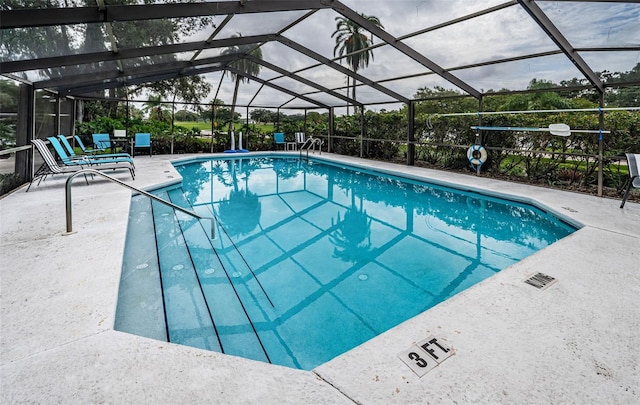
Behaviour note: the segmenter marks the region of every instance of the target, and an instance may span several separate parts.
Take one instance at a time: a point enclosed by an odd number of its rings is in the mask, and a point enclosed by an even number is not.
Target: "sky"
[[[451,68],[557,49],[554,43],[518,4],[486,15],[405,39],[406,43],[443,68]],[[539,5],[574,47],[640,46],[640,4],[574,2],[560,1],[538,1]],[[396,37],[401,37],[474,12],[503,4],[504,0],[448,0],[410,1],[344,0],[343,4],[365,15],[378,17],[387,32]],[[583,76],[564,54],[545,57],[482,67],[457,70],[452,73],[477,90],[525,89],[532,78],[557,82]],[[297,25],[283,32],[284,36],[327,58],[333,58],[335,40],[331,36],[335,29],[337,13],[332,10],[320,10]],[[373,49],[373,59],[367,68],[361,69],[358,73],[374,81],[427,72],[425,67],[390,46]],[[238,15],[217,36],[224,37],[240,31],[243,36],[277,32],[289,22],[303,16],[303,12],[288,12],[262,16],[258,24],[255,15]],[[308,106],[308,102],[291,100],[291,96],[263,88],[257,83],[242,84],[237,104],[300,106]],[[628,71],[640,62],[640,51],[603,53],[585,52],[583,57],[595,70]],[[265,60],[290,71],[295,71],[318,63],[278,42],[264,44],[262,51]],[[386,88],[410,98],[421,88],[438,86],[456,90],[461,90],[436,74],[383,83]],[[303,71],[297,74],[329,88],[346,86],[346,76],[326,66]],[[373,89],[358,86],[356,99],[366,103],[391,102],[387,104],[368,107],[372,109],[396,109],[399,105],[391,97]],[[230,103],[234,84],[228,76],[221,84],[218,98]],[[304,92],[312,89],[291,79],[280,79],[274,82]],[[263,67],[259,77],[269,79],[281,75]],[[212,74],[210,79],[217,90],[220,74]],[[332,104],[338,100],[330,96],[325,99]],[[374,44],[383,43],[379,38],[373,37]]]
[[[495,60],[557,50],[556,46],[519,4],[503,7],[497,11],[438,29],[427,29],[485,9],[504,5],[508,0],[342,0],[343,4],[364,15],[378,17],[387,32],[397,38],[423,31],[420,35],[405,37],[403,41],[440,67],[451,70],[452,74],[480,92],[503,89],[524,90],[532,79],[556,82],[584,77],[565,55],[561,54],[487,66],[461,68],[470,65]],[[584,60],[596,71],[630,71],[640,60],[640,3],[592,2],[549,0],[535,2],[549,17],[573,46],[579,48],[602,47],[636,47],[635,51],[615,52],[579,52]],[[237,14],[213,39],[226,38],[239,33],[245,36],[281,32],[284,37],[297,43],[328,59],[334,58],[336,18],[341,15],[330,9],[322,9],[308,16],[300,23],[286,29],[292,22],[306,15],[305,10],[262,14]],[[373,49],[373,58],[368,66],[357,72],[363,76],[406,98],[413,98],[418,89],[439,87],[463,92],[459,88],[432,72],[427,68],[388,44]],[[311,67],[319,63],[279,42],[267,42],[262,47],[263,60],[327,88],[346,94],[347,75],[326,66]],[[282,107],[288,109],[314,106],[310,103],[252,81],[240,85],[238,105]],[[355,97],[364,104],[380,103],[366,107],[373,110],[401,108],[402,104],[389,95],[367,86],[359,86]],[[219,98],[229,105],[232,101],[234,84],[230,76],[215,72],[205,76],[214,88],[207,101]],[[258,76],[265,80],[275,79],[274,84],[303,93],[317,91],[311,87],[264,67]],[[182,39],[178,42],[205,41],[215,32],[213,26]],[[345,102],[333,96],[319,93],[308,96],[321,103],[344,106]],[[202,52],[198,58],[217,56],[223,49],[210,49]],[[194,55],[190,52],[178,55],[178,59],[187,60]],[[385,44],[379,37],[371,36],[375,45]],[[215,16],[214,23],[220,25],[225,16]],[[389,80],[411,75],[422,75],[399,80]],[[337,114],[344,113],[345,107],[336,109]]]

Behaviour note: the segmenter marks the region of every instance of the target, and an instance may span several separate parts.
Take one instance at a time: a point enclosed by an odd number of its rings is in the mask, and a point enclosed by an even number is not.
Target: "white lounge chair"
[[[635,154],[627,153],[626,155],[628,167],[630,178],[621,203],[620,208],[623,208],[628,197],[631,187],[640,188],[640,154]]]
[[[37,149],[42,157],[44,162],[35,172],[26,192],[28,192],[31,186],[36,179],[38,179],[37,185],[49,175],[71,173],[76,172],[84,168],[80,166],[72,167],[61,167],[59,166],[43,141],[39,139],[35,139],[31,141]],[[88,182],[86,175],[84,179]]]

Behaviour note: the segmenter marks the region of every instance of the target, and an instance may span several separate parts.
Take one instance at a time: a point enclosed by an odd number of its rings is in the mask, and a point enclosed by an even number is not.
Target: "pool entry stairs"
[[[135,221],[138,226],[129,226],[127,237],[128,243],[124,254],[115,329],[152,338],[267,362],[271,362],[265,346],[278,337],[266,330],[259,334],[261,324],[270,314],[264,313],[274,306],[241,253],[217,220],[215,238],[211,238],[209,222],[187,216],[167,206],[143,196],[137,196],[131,199],[130,222]],[[180,187],[155,191],[154,195],[204,216],[212,216],[211,208],[204,206],[192,206]],[[258,301],[259,305],[244,305]]]

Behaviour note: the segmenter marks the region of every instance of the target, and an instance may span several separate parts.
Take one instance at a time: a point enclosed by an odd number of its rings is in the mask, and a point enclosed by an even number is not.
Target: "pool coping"
[[[581,230],[310,372],[295,370],[129,335],[112,329],[114,319],[130,192],[99,180],[87,187],[78,181],[74,186],[74,235],[64,237],[64,203],[63,178],[52,179],[26,193],[22,189],[0,200],[1,313],[2,324],[0,375],[3,402],[157,402],[315,403],[464,402],[498,403],[581,402],[638,402],[640,315],[636,300],[639,294],[640,203],[629,203],[620,211],[619,201],[479,177],[335,155],[314,156],[381,170],[398,170],[410,176],[427,176],[429,181],[496,195],[518,196],[582,226]],[[420,378],[397,356],[431,334],[452,348],[456,354]],[[169,161],[184,159],[176,156],[136,157],[137,179],[132,182],[123,172],[116,177],[142,189],[177,181],[179,176]],[[540,270],[558,278],[558,282],[542,292],[524,283],[524,279]],[[210,155],[188,155],[186,160]],[[217,157],[240,157],[215,153]]]

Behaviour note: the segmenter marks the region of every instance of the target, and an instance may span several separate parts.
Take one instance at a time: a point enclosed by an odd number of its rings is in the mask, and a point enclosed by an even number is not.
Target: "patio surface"
[[[0,402],[4,404],[27,403],[154,403],[274,404],[503,403],[533,404],[584,403],[640,404],[640,204],[628,202],[624,209],[618,209],[620,201],[458,174],[322,154],[333,159],[407,173],[434,181],[534,201],[584,227],[579,231],[310,372],[286,368],[131,335],[113,329],[131,191],[98,178],[88,187],[80,177],[73,182],[73,234],[65,236],[64,176],[48,180],[26,193],[23,188],[0,200]],[[431,334],[454,350],[454,355],[420,378],[397,356]],[[167,156],[136,157],[137,177],[133,182],[124,170],[114,176],[141,189],[179,179]],[[539,271],[559,280],[543,291],[526,284],[524,280]]]

